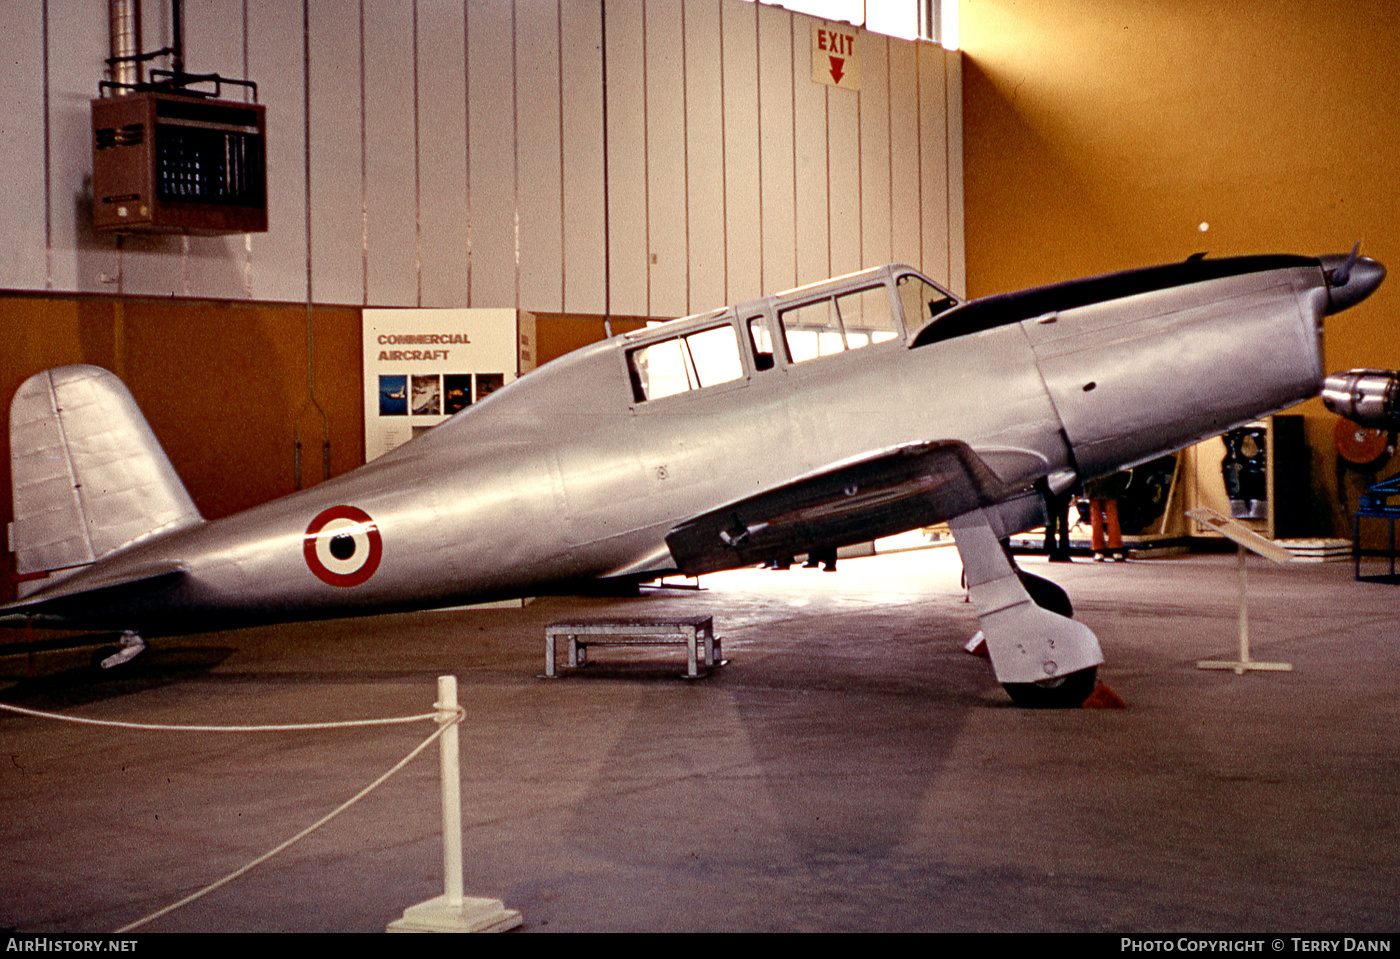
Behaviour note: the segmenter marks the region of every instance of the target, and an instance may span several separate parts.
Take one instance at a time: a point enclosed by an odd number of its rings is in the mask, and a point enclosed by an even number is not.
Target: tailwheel
[[[1058,708],[1080,708],[1096,687],[1096,666],[1036,683],[1004,683],[1003,687],[1016,705],[1027,708],[1057,709]]]
[[[103,670],[109,670],[127,663],[134,659],[147,648],[144,639],[134,631],[128,630],[123,632],[118,647],[103,647],[93,654],[92,661],[94,666]]]

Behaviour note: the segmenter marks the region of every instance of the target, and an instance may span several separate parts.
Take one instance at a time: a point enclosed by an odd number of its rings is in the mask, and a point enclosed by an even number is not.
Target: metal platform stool
[[[545,636],[545,678],[560,679],[556,640],[565,637],[568,641],[568,668],[579,668],[587,664],[587,646],[592,645],[685,645],[687,653],[687,668],[682,678],[693,679],[704,677],[710,669],[723,665],[720,639],[714,636],[712,616],[695,616],[664,619],[633,618],[569,620],[548,625]]]

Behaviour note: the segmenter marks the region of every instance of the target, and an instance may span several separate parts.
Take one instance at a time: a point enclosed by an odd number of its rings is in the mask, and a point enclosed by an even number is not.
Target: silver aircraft
[[[334,480],[217,521],[203,520],[126,389],[112,374],[92,366],[69,366],[38,373],[20,387],[10,409],[14,516],[10,537],[20,580],[20,599],[0,609],[5,624],[126,630],[118,663],[138,653],[148,636],[284,620],[360,615],[568,590],[585,580],[651,580],[668,573],[698,574],[835,548],[944,521],[952,528],[996,676],[1018,703],[1077,706],[1092,690],[1102,654],[1093,631],[1073,620],[1062,590],[1018,571],[1001,544],[1008,535],[1044,524],[1044,495],[1152,459],[1318,394],[1323,381],[1323,319],[1366,298],[1385,277],[1381,264],[1350,254],[1191,260],[963,302],[908,266],[884,266],[611,338],[545,365],[402,447]]]

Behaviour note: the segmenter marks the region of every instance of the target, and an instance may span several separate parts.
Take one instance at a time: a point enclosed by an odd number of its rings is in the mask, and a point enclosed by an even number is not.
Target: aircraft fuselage
[[[535,370],[429,433],[342,477],[233,516],[149,536],[84,566],[37,580],[25,598],[35,622],[160,632],[427,607],[545,592],[576,581],[608,577],[650,578],[680,567],[665,537],[689,518],[883,452],[949,439],[967,444],[1008,490],[1060,488],[1162,455],[1317,394],[1322,380],[1322,323],[1331,310],[1327,270],[1334,258],[1258,257],[1177,264],[958,304],[909,267],[887,266],[609,339]],[[862,526],[859,513],[840,532],[846,542],[890,534],[899,523],[887,509]],[[163,565],[179,572],[157,590],[123,589]],[[1004,517],[1009,526],[1039,525],[1023,500]],[[930,522],[928,515],[910,515],[907,529]],[[82,605],[61,601],[83,592]]]

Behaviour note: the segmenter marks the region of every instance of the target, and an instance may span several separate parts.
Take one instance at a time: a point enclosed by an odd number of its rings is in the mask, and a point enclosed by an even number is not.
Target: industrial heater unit
[[[267,231],[265,117],[263,105],[168,93],[144,91],[92,100],[93,152],[93,222],[97,230],[136,233],[178,233],[198,235],[262,232]]]

